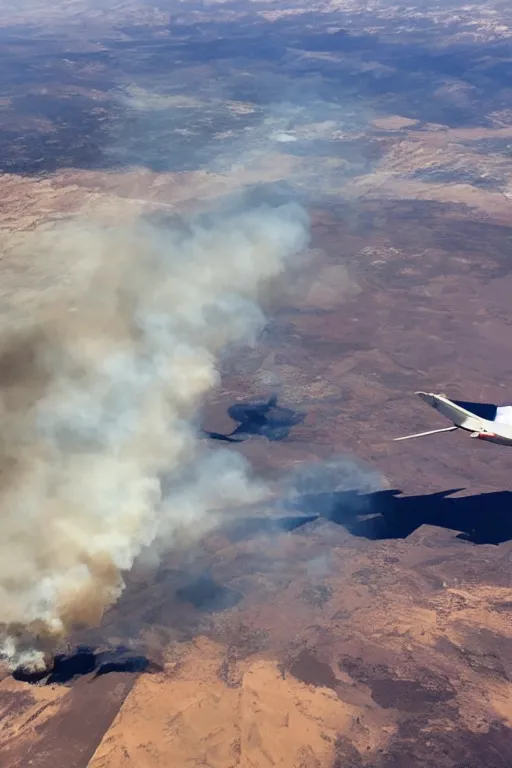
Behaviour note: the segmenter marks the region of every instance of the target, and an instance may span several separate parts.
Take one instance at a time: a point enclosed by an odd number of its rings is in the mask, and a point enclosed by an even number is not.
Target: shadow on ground
[[[463,496],[453,496],[464,489],[458,488],[431,494],[404,497],[399,490],[386,490],[364,495],[350,491],[305,495],[300,496],[287,506],[310,516],[303,521],[311,521],[311,515],[325,518],[343,527],[353,535],[373,540],[400,538],[405,539],[423,525],[435,526],[459,532],[457,537],[475,544],[499,544],[512,540],[512,491],[502,491]]]
[[[251,403],[236,403],[226,410],[232,420],[239,423],[231,433],[225,434],[203,430],[203,436],[211,439],[232,442],[240,442],[256,435],[265,437],[271,441],[281,441],[288,437],[292,427],[304,421],[305,414],[290,408],[286,408],[278,405],[276,395],[272,395],[267,401]]]
[[[64,685],[72,683],[75,679],[89,675],[95,678],[114,672],[137,673],[155,671],[156,667],[145,655],[136,654],[122,646],[102,651],[97,650],[88,646],[78,646],[69,653],[55,655],[52,668],[42,671],[32,671],[21,668],[14,670],[13,677],[18,680],[35,684],[48,685],[59,684]]]

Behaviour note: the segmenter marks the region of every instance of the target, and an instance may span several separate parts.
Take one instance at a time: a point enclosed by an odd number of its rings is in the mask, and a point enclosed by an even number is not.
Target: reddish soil
[[[241,450],[271,480],[302,461],[350,457],[383,474],[390,490],[360,498],[346,491],[360,482],[340,458],[340,488],[308,489],[297,510],[279,509],[277,526],[254,514],[207,536],[193,552],[170,554],[156,571],[141,566],[130,576],[128,588],[101,628],[75,638],[83,642],[143,642],[147,655],[163,663],[163,671],[138,676],[115,672],[98,678],[87,675],[65,686],[33,686],[6,678],[0,683],[2,766],[127,767],[176,765],[386,768],[506,768],[512,764],[512,631],[510,623],[512,512],[507,449],[472,441],[462,434],[441,435],[405,444],[389,442],[395,436],[444,424],[412,394],[417,388],[432,389],[467,399],[506,400],[512,373],[509,250],[512,229],[473,220],[467,210],[414,201],[401,203],[362,203],[357,216],[335,205],[313,212],[314,247],[322,249],[315,266],[316,285],[276,313],[258,348],[236,360],[226,370],[223,389],[204,415],[209,430],[231,430],[234,425],[224,412],[236,400],[265,396],[275,388],[283,403],[307,414],[282,442],[256,436],[228,450]],[[271,386],[264,384],[266,371],[278,377]],[[347,272],[331,270],[343,262]]]

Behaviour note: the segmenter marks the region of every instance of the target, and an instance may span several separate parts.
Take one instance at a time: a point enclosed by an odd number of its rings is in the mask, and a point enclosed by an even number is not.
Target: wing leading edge
[[[459,428],[456,426],[449,427],[438,429],[421,432],[399,437],[394,439],[394,441],[402,441],[417,438],[434,434],[442,433],[456,430]]]

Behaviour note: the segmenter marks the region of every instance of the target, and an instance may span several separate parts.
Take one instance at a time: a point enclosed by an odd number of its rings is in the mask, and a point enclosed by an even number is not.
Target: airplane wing
[[[473,428],[476,422],[492,422],[496,418],[497,406],[489,403],[479,403],[466,401],[452,400],[443,394],[428,393],[420,391],[415,393],[418,396],[426,403],[458,426]]]
[[[435,434],[457,430],[459,428],[456,426],[449,427],[422,432],[399,437],[392,440],[397,441],[402,441],[430,435]]]
[[[432,430],[393,439],[397,441],[412,439],[418,437],[461,429],[470,433],[471,437],[507,445],[512,445],[512,408],[509,404],[500,406],[490,403],[479,403],[467,401],[450,400],[446,395],[419,391],[415,393],[426,403],[452,422],[452,426],[441,429]]]

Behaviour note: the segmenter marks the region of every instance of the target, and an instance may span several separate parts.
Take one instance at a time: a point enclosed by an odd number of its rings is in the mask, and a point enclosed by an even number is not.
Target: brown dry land
[[[117,672],[97,678],[86,676],[71,686],[34,686],[5,677],[0,686],[2,756],[4,766],[166,766],[170,765],[259,766],[507,766],[510,761],[512,631],[510,627],[511,497],[506,450],[473,442],[461,435],[440,436],[406,446],[390,444],[390,437],[439,423],[411,394],[420,386],[470,398],[503,399],[512,370],[508,357],[509,289],[501,254],[511,231],[496,223],[481,224],[464,210],[424,202],[383,202],[360,204],[357,227],[342,205],[312,212],[316,267],[295,305],[280,307],[264,341],[225,372],[224,387],[208,408],[208,428],[230,429],[224,409],[238,399],[268,394],[263,382],[269,369],[279,376],[281,400],[308,414],[282,443],[255,437],[239,446],[259,470],[276,474],[305,460],[343,455],[358,457],[385,474],[390,488],[404,491],[403,497],[377,493],[362,512],[349,494],[339,494],[326,517],[295,526],[290,512],[279,530],[269,530],[266,519],[253,518],[208,537],[195,551],[192,567],[178,554],[170,555],[157,572],[134,572],[124,597],[86,642],[122,642],[140,636],[150,657],[159,659],[164,669],[137,676]],[[301,512],[323,515],[323,498],[310,497]],[[208,589],[198,578],[204,571],[209,573]],[[371,234],[378,215],[378,236]]]
[[[255,3],[255,33],[241,5],[220,3],[172,12],[126,2],[104,11],[87,3],[59,4],[20,4],[0,62],[6,72],[1,114],[0,318],[4,321],[71,275],[70,264],[33,259],[35,241],[51,232],[52,222],[76,213],[118,222],[138,215],[182,213],[246,187],[281,185],[304,198],[312,219],[312,262],[298,288],[276,305],[259,345],[226,364],[221,388],[204,409],[206,428],[220,432],[234,427],[226,411],[234,402],[278,393],[281,403],[307,414],[285,439],[272,442],[258,435],[230,449],[243,452],[257,471],[274,481],[304,462],[336,459],[342,476],[338,493],[313,492],[295,509],[255,512],[207,536],[191,553],[170,553],[156,570],[141,564],[130,574],[126,591],[100,627],[70,639],[102,647],[129,644],[154,663],[142,674],[121,669],[38,685],[0,675],[0,768],[193,768],[509,768],[512,764],[512,493],[507,450],[454,433],[396,445],[392,437],[446,425],[413,397],[416,389],[437,390],[462,399],[496,402],[510,399],[512,330],[510,247],[512,240],[512,119],[508,73],[509,8],[497,2],[474,7],[408,9],[379,2],[371,12],[355,0],[351,3],[281,6]],[[117,131],[119,104],[110,105],[110,88],[132,84],[140,75],[142,85],[129,91],[130,116],[151,123],[156,105],[189,110],[164,142],[171,159],[150,157],[134,169],[127,160],[104,168],[97,153],[107,121]],[[300,105],[302,117],[281,119],[274,93],[296,97],[295,69],[304,76],[315,99],[332,87],[332,104]],[[208,158],[194,167],[178,168],[191,133],[202,148],[201,120],[211,144],[229,147],[219,168]],[[352,458],[384,475],[387,489],[361,497],[346,491],[356,481]],[[46,69],[34,62],[18,29],[30,19],[40,29]],[[407,38],[418,17],[431,49]],[[72,101],[80,117],[60,118]],[[25,59],[32,67],[24,80],[17,75]],[[268,45],[257,58],[255,39]],[[227,99],[234,70],[240,78]],[[60,24],[57,43],[49,32]],[[152,72],[154,61],[169,71]]]

